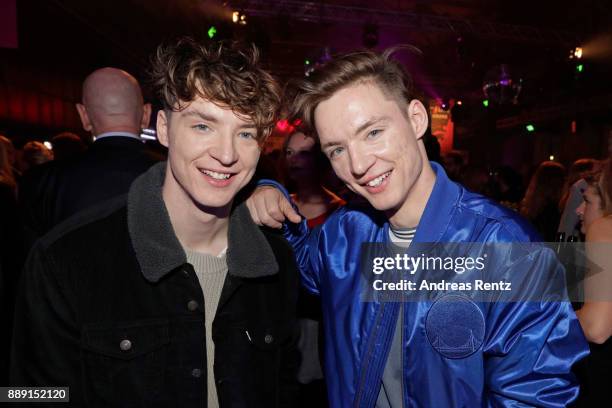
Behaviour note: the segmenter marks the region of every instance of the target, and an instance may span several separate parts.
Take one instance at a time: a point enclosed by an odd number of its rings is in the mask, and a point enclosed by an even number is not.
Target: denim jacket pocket
[[[146,319],[136,321],[105,324],[90,324],[83,327],[82,334],[82,341],[85,375],[89,377],[93,386],[93,399],[111,405],[121,406],[129,402],[147,402],[152,403],[158,399],[164,384],[167,354],[167,346],[170,342],[168,319]]]

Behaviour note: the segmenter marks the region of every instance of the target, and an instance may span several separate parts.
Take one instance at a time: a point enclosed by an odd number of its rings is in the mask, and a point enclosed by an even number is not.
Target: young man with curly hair
[[[274,125],[280,103],[279,90],[273,78],[260,68],[257,49],[223,44],[205,46],[186,38],[159,48],[153,63],[152,80],[163,107],[157,118],[158,140],[168,148],[168,161],[154,166],[133,183],[127,196],[107,203],[72,217],[41,239],[30,253],[18,302],[12,357],[11,383],[23,386],[70,386],[70,402],[77,406],[224,407],[294,407],[296,354],[294,330],[297,273],[290,247],[282,237],[256,227],[237,195],[253,176],[260,153],[260,147]]]

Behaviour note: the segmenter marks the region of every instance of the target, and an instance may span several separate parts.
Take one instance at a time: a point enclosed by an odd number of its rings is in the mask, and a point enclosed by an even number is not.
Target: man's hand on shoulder
[[[247,199],[246,204],[250,212],[251,217],[256,224],[274,228],[281,228],[284,221],[288,220],[294,223],[301,222],[301,217],[293,208],[291,204],[287,199],[277,188],[270,186],[260,186],[255,189],[251,196]]]

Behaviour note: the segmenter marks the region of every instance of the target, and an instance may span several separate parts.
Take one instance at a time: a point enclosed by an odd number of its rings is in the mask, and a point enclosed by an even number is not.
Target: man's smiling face
[[[427,113],[420,101],[414,100],[404,106],[396,99],[384,93],[378,85],[371,81],[357,83],[341,89],[317,106],[314,113],[314,120],[323,151],[329,159],[337,175],[351,190],[367,199],[374,208],[382,211],[397,212],[406,202],[414,185],[422,174],[424,160],[418,146],[418,138],[423,135],[419,128],[415,133],[415,119],[421,124],[423,119],[427,122]]]
[[[199,96],[186,107],[180,111],[167,114],[163,111],[159,111],[157,129],[160,142],[168,148],[168,161],[166,183],[172,184],[163,188],[185,196],[181,197],[165,197],[165,199],[183,199],[187,197],[200,208],[221,209],[230,207],[235,196],[252,179],[260,154],[260,147],[255,126],[249,119],[238,116],[231,110],[217,105]]]

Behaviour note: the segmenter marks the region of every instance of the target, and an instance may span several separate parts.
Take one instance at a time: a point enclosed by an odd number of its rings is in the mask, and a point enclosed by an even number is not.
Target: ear
[[[420,100],[414,99],[409,104],[407,108],[407,113],[414,132],[417,139],[421,139],[427,130],[429,123],[428,117],[427,110]]]
[[[158,140],[163,146],[168,147],[168,119],[164,110],[160,109],[158,112],[157,117],[156,128],[157,136]]]
[[[151,116],[152,108],[150,103],[147,103],[143,105],[143,113],[141,121],[141,128],[144,129],[149,127]]]
[[[83,128],[86,131],[91,132],[93,128],[93,126],[88,115],[86,107],[83,104],[77,103],[76,106]]]

